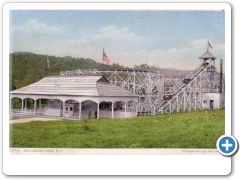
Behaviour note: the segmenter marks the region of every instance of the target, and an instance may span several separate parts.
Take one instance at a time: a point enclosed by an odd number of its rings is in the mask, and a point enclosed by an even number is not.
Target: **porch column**
[[[126,106],[127,108],[126,104],[127,104],[125,101],[125,112],[124,116],[126,119]]]
[[[99,113],[100,107],[99,109],[100,103],[98,103],[97,106],[97,119],[101,118],[100,117],[100,111]]]
[[[9,106],[10,110],[9,108],[10,112],[8,113],[12,114],[11,113],[12,106],[11,108],[12,104],[12,98],[10,96],[9,102]]]
[[[25,111],[27,108],[27,97],[25,100]]]
[[[114,116],[114,103],[112,101],[112,119]]]
[[[22,109],[21,109],[23,112],[24,104],[24,99],[22,99]]]
[[[79,121],[81,118],[81,108],[82,110],[81,102],[79,102]]]
[[[65,119],[65,100],[63,103],[63,119]]]
[[[38,100],[34,100],[34,118],[36,115],[36,101]]]
[[[39,110],[41,107],[41,99],[39,99]]]

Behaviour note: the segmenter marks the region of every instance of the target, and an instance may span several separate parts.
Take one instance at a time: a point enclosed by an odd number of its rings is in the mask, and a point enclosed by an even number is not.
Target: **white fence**
[[[11,109],[10,114],[10,119],[18,119],[32,117],[37,116],[41,116],[43,114],[44,110],[44,108],[37,108],[34,112],[34,109]]]

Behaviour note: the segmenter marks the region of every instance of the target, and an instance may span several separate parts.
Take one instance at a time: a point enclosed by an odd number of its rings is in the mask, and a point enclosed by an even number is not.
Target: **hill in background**
[[[46,69],[46,62],[47,56],[45,55],[36,54],[29,52],[17,52],[9,54],[10,75],[9,73],[10,81],[10,91],[33,83],[39,80],[48,75],[59,75],[61,71],[83,69],[102,69],[102,64],[97,62],[94,60],[87,58],[86,59],[82,58],[76,58],[69,56],[62,57],[48,56],[50,63],[50,67]],[[143,64],[139,66],[135,66],[134,69],[141,70],[155,71],[158,70],[162,74],[167,77],[183,77],[187,75],[190,71],[186,71],[174,69],[164,69],[148,66],[147,64]],[[122,66],[118,64],[113,63],[112,65],[108,65],[104,64],[103,69],[107,70],[124,69],[130,69],[130,68]]]

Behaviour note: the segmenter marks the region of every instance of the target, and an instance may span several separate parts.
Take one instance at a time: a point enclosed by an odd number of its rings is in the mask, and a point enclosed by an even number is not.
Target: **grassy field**
[[[38,121],[26,123],[10,124],[10,146],[15,147],[53,148],[215,148],[217,139],[224,134],[225,114],[224,108],[219,110],[205,111],[174,114],[169,115],[149,116],[142,116],[134,118],[122,119],[102,119],[98,120],[76,121],[65,120],[53,121]]]

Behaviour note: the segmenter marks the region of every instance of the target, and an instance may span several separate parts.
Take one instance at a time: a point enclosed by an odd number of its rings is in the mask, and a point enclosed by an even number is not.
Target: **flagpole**
[[[209,51],[209,41],[208,39],[207,51],[208,53]]]
[[[103,75],[103,56],[102,58],[102,77]],[[104,47],[103,49],[103,55],[104,53]]]

